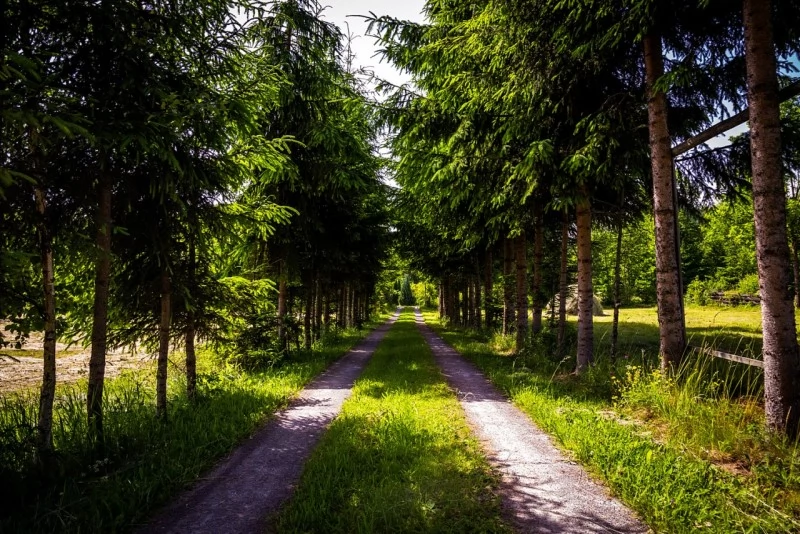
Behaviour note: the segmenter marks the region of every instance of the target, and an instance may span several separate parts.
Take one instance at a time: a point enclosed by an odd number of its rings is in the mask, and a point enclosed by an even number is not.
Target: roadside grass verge
[[[274,518],[273,527],[280,532],[368,533],[375,532],[510,532],[500,518],[500,502],[494,491],[498,482],[471,433],[456,397],[446,384],[424,339],[418,331],[411,313],[406,311],[380,344],[370,363],[354,386],[353,394],[325,435],[306,466],[300,483],[291,501]]]
[[[106,441],[104,454],[99,454],[87,438],[85,383],[62,385],[57,388],[54,427],[55,456],[45,469],[35,462],[33,448],[38,398],[32,391],[0,396],[0,513],[0,532],[83,532],[126,531],[145,521],[156,507],[164,504],[253,432],[272,414],[283,406],[310,380],[364,337],[376,324],[371,324],[365,329],[334,332],[316,344],[313,352],[296,354],[283,363],[257,372],[245,372],[224,363],[209,349],[198,350],[198,399],[192,403],[186,398],[183,371],[178,364],[170,364],[169,417],[165,423],[155,419],[155,366],[151,365],[106,381],[104,396]],[[180,362],[181,354],[175,354],[171,361]]]
[[[569,373],[575,364],[568,358],[555,362],[541,345],[535,351],[518,357],[497,354],[490,335],[444,328],[433,313],[425,313],[426,320],[443,338],[484,372],[488,378],[581,463],[602,480],[658,532],[800,532],[800,458],[796,445],[763,432],[763,420],[757,400],[757,385],[747,397],[741,373],[721,374],[719,363],[701,359],[687,366],[674,381],[652,371],[649,357],[632,364],[623,360],[613,366],[604,357],[581,378]],[[722,386],[726,381],[733,382],[730,389]]]

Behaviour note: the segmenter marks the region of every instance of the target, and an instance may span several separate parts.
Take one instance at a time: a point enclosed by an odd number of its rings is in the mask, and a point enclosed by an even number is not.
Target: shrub
[[[705,305],[709,303],[710,297],[712,290],[709,283],[696,278],[688,285],[685,297],[687,302],[690,303],[700,305]]]
[[[740,294],[747,295],[758,295],[759,291],[759,280],[757,274],[751,274],[742,278],[737,285],[737,289]]]

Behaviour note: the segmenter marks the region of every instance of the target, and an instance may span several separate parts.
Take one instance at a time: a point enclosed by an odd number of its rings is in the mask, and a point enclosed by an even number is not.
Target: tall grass
[[[673,378],[658,373],[656,353],[624,347],[628,357],[612,363],[607,354],[597,353],[597,363],[581,378],[570,373],[575,366],[572,349],[559,359],[546,344],[534,345],[521,355],[500,354],[495,348],[504,348],[504,341],[486,335],[441,328],[431,313],[425,318],[459,351],[475,363],[539,425],[555,437],[558,443],[603,480],[656,530],[670,532],[800,532],[800,457],[795,443],[764,432],[759,370],[706,357],[692,356]]]
[[[31,392],[0,397],[0,506],[0,532],[60,532],[129,530],[146,519],[155,507],[162,505],[250,434],[270,415],[280,408],[312,378],[364,336],[367,331],[349,330],[323,339],[311,353],[298,354],[282,364],[256,372],[245,372],[222,361],[210,350],[201,350],[199,354],[198,398],[194,403],[187,400],[180,367],[172,364],[170,371],[174,378],[170,381],[169,418],[165,423],[154,418],[155,378],[153,365],[106,381],[104,396],[106,441],[102,455],[87,438],[85,383],[58,387],[55,410],[54,433],[55,455],[43,465],[34,456],[33,440],[38,399]]]
[[[310,459],[293,499],[275,520],[274,525],[279,532],[369,533],[375,532],[508,532],[500,517],[499,501],[493,491],[497,481],[470,432],[457,399],[447,386],[409,312],[405,312],[380,345],[367,368],[354,387],[354,392]]]

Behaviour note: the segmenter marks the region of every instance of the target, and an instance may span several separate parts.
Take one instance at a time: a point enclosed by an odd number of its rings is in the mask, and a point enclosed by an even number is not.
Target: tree
[[[748,99],[750,111],[753,196],[755,210],[756,244],[761,295],[765,392],[765,409],[767,424],[771,430],[795,436],[800,425],[800,362],[791,294],[788,289],[791,284],[788,243],[786,233],[786,201],[781,163],[780,112],[778,93],[777,68],[772,28],[771,1],[743,0]]]

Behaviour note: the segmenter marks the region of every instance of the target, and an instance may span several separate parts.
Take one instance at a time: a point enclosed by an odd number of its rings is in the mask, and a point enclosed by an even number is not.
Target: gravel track
[[[345,400],[350,396],[355,379],[359,376],[385,334],[399,316],[398,312],[307,386],[287,408],[279,412],[247,442],[239,447],[196,485],[158,515],[156,519],[141,529],[142,533],[203,533],[226,534],[264,532],[269,515],[288,499],[301,475],[304,464],[327,427],[338,414]]]
[[[639,521],[630,510],[610,495],[607,489],[591,479],[581,467],[567,459],[552,443],[551,439],[494,387],[476,367],[465,360],[426,325],[421,314],[416,309],[416,321],[448,383],[456,392],[470,424],[487,452],[491,463],[502,474],[501,493],[504,507],[513,525],[523,532],[540,533],[648,533],[648,527]]]

